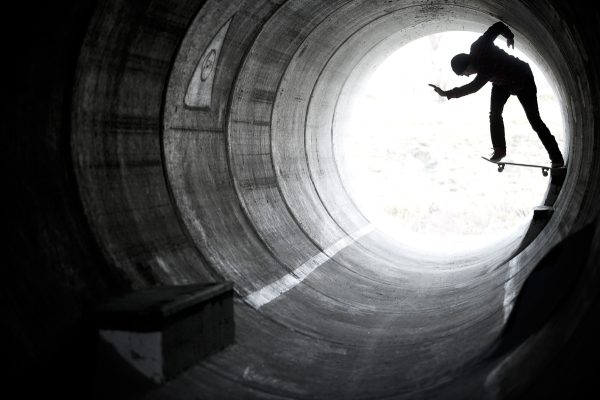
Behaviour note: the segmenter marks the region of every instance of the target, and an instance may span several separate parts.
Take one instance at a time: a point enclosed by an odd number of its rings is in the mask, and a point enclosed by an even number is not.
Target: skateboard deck
[[[482,156],[483,159],[498,166],[498,172],[502,172],[506,165],[520,166],[525,167],[540,168],[544,177],[548,175],[548,171],[553,170],[558,170],[566,168],[562,167],[553,168],[549,166],[542,165],[530,164],[511,162],[502,161],[494,162],[487,158]]]

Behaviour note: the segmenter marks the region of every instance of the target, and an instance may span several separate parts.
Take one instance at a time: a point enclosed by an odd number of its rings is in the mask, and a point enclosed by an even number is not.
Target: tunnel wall
[[[235,273],[225,265],[211,266],[212,261],[243,258],[243,254],[220,253],[220,246],[199,242],[192,229],[205,229],[206,222],[218,223],[205,215],[199,224],[185,212],[186,206],[176,191],[188,188],[201,192],[202,187],[189,182],[203,173],[205,182],[214,184],[214,190],[192,207],[197,213],[228,198],[221,215],[232,213],[234,225],[223,224],[210,229],[248,242],[247,251],[260,254],[277,270],[287,269],[260,238],[265,234],[245,235],[256,229],[236,202],[236,196],[245,189],[229,173],[207,174],[207,166],[191,152],[188,159],[174,159],[181,163],[198,163],[187,178],[188,186],[174,187],[168,181],[174,179],[173,170],[164,170],[165,158],[175,157],[169,149],[187,147],[182,138],[161,140],[163,101],[172,65],[190,21],[203,4],[192,2],[147,1],[134,3],[74,2],[39,10],[34,19],[36,28],[22,35],[18,45],[19,86],[13,121],[9,126],[11,145],[6,158],[16,167],[9,180],[14,193],[8,227],[13,233],[8,243],[10,268],[3,282],[4,334],[11,348],[8,356],[17,377],[44,375],[39,371],[53,367],[58,354],[88,354],[83,319],[88,310],[103,299],[132,287],[218,279],[221,273]],[[539,19],[556,33],[557,46],[572,62],[555,70],[575,79],[576,87],[563,87],[573,130],[571,159],[569,183],[558,202],[572,201],[576,208],[558,212],[557,222],[565,217],[569,223],[555,223],[527,251],[543,253],[544,243],[557,241],[598,214],[599,185],[592,179],[600,176],[597,154],[600,82],[597,72],[600,68],[596,39],[600,36],[597,10],[572,2],[568,4],[557,2],[545,7],[523,2],[524,6],[534,9]],[[239,67],[262,23],[277,9],[276,2],[262,8],[254,2],[244,19],[249,24],[238,39],[243,41],[222,54],[238,61],[221,81],[219,109],[206,115],[219,134],[228,117],[226,107],[233,101],[227,96]],[[547,336],[577,324],[597,295],[597,244],[577,288]],[[219,150],[221,159],[210,159],[224,167],[230,145],[209,129],[201,144]],[[507,372],[520,370],[530,353],[524,350]],[[324,244],[304,238],[305,246],[318,248]],[[568,333],[557,339],[559,346],[569,342]],[[544,334],[536,338],[538,349],[544,345]],[[506,23],[526,24],[506,17]],[[301,237],[311,228],[306,227],[297,234]],[[65,369],[73,371],[74,367],[65,361]],[[236,82],[239,91],[245,84]]]
[[[262,77],[245,78],[244,65],[248,63],[243,57],[253,58],[251,47],[267,18],[278,12],[275,4],[260,2],[230,2],[226,11],[201,13],[193,25],[194,32],[212,27],[214,33],[229,21],[229,28],[223,42],[212,88],[212,102],[209,107],[199,108],[185,107],[185,97],[192,75],[213,35],[204,35],[205,41],[198,43],[195,35],[189,35],[184,41],[172,75],[166,99],[165,120],[165,144],[166,166],[175,197],[197,246],[207,254],[223,275],[235,280],[238,293],[244,295],[269,283],[263,279],[291,270],[291,263],[298,260],[286,260],[293,251],[282,252],[271,244],[278,233],[277,225],[287,222],[289,231],[294,231],[294,222],[273,220],[281,214],[282,203],[272,200],[277,188],[270,162],[269,141],[252,132],[254,126],[257,131],[269,129],[269,106],[276,97],[272,89],[259,85]],[[290,236],[278,238],[285,241],[288,247],[300,246],[307,238]],[[233,88],[244,78],[259,87],[242,88],[232,95]],[[265,75],[273,73],[277,68],[274,64],[263,69]],[[271,54],[284,62],[286,54],[285,49],[281,49],[279,54]],[[252,212],[263,212],[262,216],[251,216]],[[249,149],[246,153],[239,151],[240,147]],[[265,224],[268,228],[258,227],[259,222]],[[238,133],[228,135],[228,130]],[[247,196],[238,196],[241,191]]]
[[[165,83],[171,68],[172,59],[189,24],[189,16],[194,15],[202,4],[198,2],[158,2],[148,1],[132,3],[101,3],[91,21],[81,52],[74,90],[71,145],[82,199],[87,206],[86,211],[107,258],[128,277],[134,287],[170,283],[180,284],[212,279],[211,270],[199,252],[191,245],[186,231],[181,228],[177,211],[172,206],[170,193],[164,177],[161,136],[161,113]]]

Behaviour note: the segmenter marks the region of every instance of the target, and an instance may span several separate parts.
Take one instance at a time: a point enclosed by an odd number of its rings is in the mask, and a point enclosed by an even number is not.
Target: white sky
[[[418,39],[401,48],[382,63],[367,84],[364,95],[357,97],[348,130],[345,135],[341,169],[345,184],[361,210],[376,226],[406,244],[455,252],[470,249],[477,243],[488,243],[509,234],[530,220],[533,208],[542,203],[549,180],[537,169],[507,166],[503,173],[497,173],[497,167],[479,158],[491,154],[489,127],[489,103],[491,82],[476,93],[459,99],[448,100],[437,95],[427,84],[432,83],[446,89],[466,84],[475,77],[457,77],[450,68],[450,60],[457,53],[468,53],[470,45],[481,34],[468,32],[447,32]],[[504,115],[508,155],[506,161],[549,164],[547,154],[528,122],[516,96],[511,96],[505,106]],[[518,50],[519,42],[515,43],[516,50],[506,48],[506,41],[499,37],[495,45],[531,64],[536,82],[541,116],[564,150],[563,126],[558,101],[540,70]]]

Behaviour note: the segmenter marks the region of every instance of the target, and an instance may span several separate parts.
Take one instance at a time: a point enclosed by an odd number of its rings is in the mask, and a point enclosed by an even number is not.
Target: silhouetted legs
[[[529,87],[518,92],[517,96],[533,129],[537,134],[548,153],[550,158],[554,162],[564,161],[556,140],[540,117],[537,100],[537,90],[534,84]],[[491,94],[490,111],[490,130],[492,143],[494,148],[502,148],[506,147],[504,125],[502,115],[505,103],[510,96],[510,92],[496,85],[493,85]]]
[[[554,137],[540,117],[537,100],[536,88],[535,85],[531,88],[525,89],[518,92],[517,96],[524,109],[529,122],[534,130],[537,134],[548,153],[550,158],[554,162],[564,161],[557,143]]]
[[[502,115],[504,107],[510,95],[508,91],[496,85],[493,85],[491,93],[490,112],[490,131],[492,144],[494,148],[506,148],[504,125]]]

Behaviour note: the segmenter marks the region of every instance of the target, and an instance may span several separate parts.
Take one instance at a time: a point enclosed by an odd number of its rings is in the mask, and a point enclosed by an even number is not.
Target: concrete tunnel
[[[600,114],[600,14],[597,4],[516,1],[242,0],[218,1],[186,0],[88,1],[48,4],[17,13],[24,23],[14,49],[16,94],[9,94],[8,144],[5,148],[9,180],[8,237],[9,265],[2,280],[3,328],[7,381],[20,389],[98,398],[91,310],[106,300],[142,287],[231,280],[235,290],[236,342],[159,387],[148,388],[130,398],[391,399],[536,398],[564,392],[576,397],[595,387],[595,373],[589,363],[597,359],[598,288],[600,164],[598,153]],[[452,30],[482,31],[499,19],[514,31],[516,44],[545,70],[560,99],[568,143],[566,176],[551,177],[544,205],[552,209],[511,239],[449,261],[403,247],[373,228],[346,192],[336,164],[336,144],[343,140],[344,108],[364,77],[392,51],[420,36]],[[296,281],[288,287],[280,285],[291,275]]]

